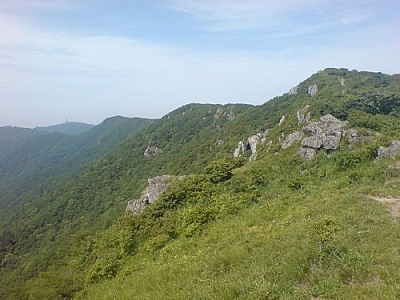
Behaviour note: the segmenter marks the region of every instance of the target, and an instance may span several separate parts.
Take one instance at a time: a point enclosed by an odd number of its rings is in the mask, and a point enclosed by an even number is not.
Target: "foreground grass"
[[[399,191],[393,183],[386,185],[388,177],[398,176],[387,171],[387,164],[369,162],[351,170],[338,172],[329,164],[323,162],[320,168],[313,168],[322,162],[316,162],[297,166],[291,171],[303,173],[299,184],[297,177],[288,180],[288,174],[273,177],[266,187],[262,188],[257,202],[240,210],[237,214],[225,216],[204,226],[202,232],[192,237],[181,236],[170,241],[160,249],[140,248],[136,254],[125,261],[121,271],[116,278],[91,285],[78,295],[76,299],[400,299],[400,257],[399,253],[400,225],[388,212],[387,207],[369,198],[373,194],[395,193]],[[270,160],[267,167],[273,171],[274,167]],[[251,171],[243,167],[243,175]]]

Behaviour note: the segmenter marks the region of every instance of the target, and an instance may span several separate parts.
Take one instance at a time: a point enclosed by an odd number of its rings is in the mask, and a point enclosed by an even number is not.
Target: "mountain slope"
[[[49,133],[53,133],[56,132],[69,135],[78,135],[83,133],[89,130],[95,126],[91,124],[90,124],[75,122],[67,122],[59,124],[50,126],[42,127],[36,127],[35,129]]]
[[[395,181],[399,175],[391,160],[374,161],[378,147],[400,137],[398,112],[400,77],[377,73],[359,72],[342,69],[328,69],[314,75],[299,85],[296,91],[276,98],[260,106],[191,104],[172,112],[125,142],[72,180],[44,193],[14,213],[2,232],[2,268],[0,282],[8,288],[2,291],[2,298],[54,299],[58,297],[69,298],[86,286],[79,296],[86,299],[115,298],[188,299],[241,298],[245,299],[276,298],[373,298],[378,295],[395,298],[398,293],[398,249],[395,242],[399,233],[399,227],[379,204],[369,199],[367,195],[382,194],[398,197]],[[331,113],[358,131],[365,139],[354,144],[345,139],[341,140],[341,150],[328,156],[320,150],[313,161],[303,160],[298,154],[299,142],[284,150],[281,146],[282,140],[304,125],[299,124],[298,111],[309,104],[310,118],[315,121],[325,114]],[[139,217],[123,218],[127,201],[138,197],[148,178],[164,174],[189,176],[174,185]],[[233,160],[232,154],[239,141],[244,141],[257,133],[266,140],[257,144],[257,160],[245,164],[251,153],[249,143],[241,158]]]
[[[43,133],[36,130],[24,128],[14,127],[9,126],[5,127],[0,127],[0,161],[7,155],[11,153],[16,149],[25,143],[43,134]]]
[[[43,186],[47,183],[52,182],[59,176],[66,177],[72,175],[109,151],[126,138],[135,134],[150,124],[152,120],[136,118],[113,117],[108,119],[86,132],[79,135],[71,136],[59,133],[43,134],[24,143],[0,160],[0,186],[4,192],[1,194],[0,203],[3,207],[7,204],[13,203],[16,204],[16,199],[22,195],[39,186]]]

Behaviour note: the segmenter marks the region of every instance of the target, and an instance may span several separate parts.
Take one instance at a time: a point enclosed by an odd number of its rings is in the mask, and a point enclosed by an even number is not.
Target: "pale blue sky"
[[[108,117],[116,115],[158,118],[172,110],[190,102],[213,103],[240,103],[261,104],[274,97],[283,94],[316,71],[329,67],[345,67],[359,70],[378,71],[391,74],[400,72],[400,0],[377,1],[373,0],[302,0],[280,1],[245,0],[148,0],[144,1],[108,0],[0,0],[0,126],[9,125],[31,127],[62,123],[65,119],[96,124]]]

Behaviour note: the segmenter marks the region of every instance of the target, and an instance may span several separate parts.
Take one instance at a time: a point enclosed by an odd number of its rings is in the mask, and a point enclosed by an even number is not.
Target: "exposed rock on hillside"
[[[181,179],[184,177],[180,176],[164,175],[148,179],[149,186],[146,189],[142,191],[140,198],[135,200],[130,200],[127,205],[126,212],[130,212],[134,215],[138,215],[149,205],[156,201],[162,193],[166,191],[166,190],[174,179]]]
[[[396,155],[400,154],[400,140],[394,140],[396,141],[392,141],[390,145],[387,147],[379,147],[377,157],[378,159],[388,157],[394,158]]]
[[[312,159],[319,149],[324,149],[328,151],[338,150],[340,142],[345,133],[344,129],[348,123],[339,120],[333,116],[328,114],[329,115],[322,116],[318,122],[314,122],[310,121],[311,115],[309,111],[310,106],[306,105],[305,107],[297,111],[297,120],[299,125],[304,124],[302,131],[295,131],[289,134],[281,143],[282,150],[291,146],[298,141],[301,141],[301,147],[299,151],[300,156],[306,159]],[[356,132],[353,132],[353,138],[356,138]]]
[[[278,126],[282,126],[284,123],[286,119],[285,115],[283,115],[280,119],[278,125]]]
[[[301,131],[296,131],[294,132],[289,134],[286,138],[282,143],[282,148],[285,149],[291,146],[296,142],[301,140],[304,136],[304,133]]]
[[[227,120],[232,121],[235,119],[235,115],[233,111],[232,106],[231,108],[230,106],[228,111],[226,111],[221,107],[217,109],[214,115],[214,120],[215,122],[219,120],[221,117],[225,117]]]
[[[344,129],[347,123],[339,120],[333,116],[329,114],[321,117],[319,122],[310,122],[303,127],[303,132],[312,135],[304,138],[301,143],[300,155],[304,158],[307,159],[313,158],[317,150],[322,148],[329,151],[338,150],[341,139],[344,135]],[[312,149],[316,151],[304,150],[305,149]]]
[[[146,149],[144,153],[144,157],[147,158],[151,158],[155,156],[156,156],[162,152],[163,151],[159,148],[155,146],[151,146],[149,145]]]
[[[288,93],[290,95],[296,95],[298,92],[299,87],[297,86],[292,88],[291,88]]]
[[[299,151],[299,155],[302,157],[307,160],[310,160],[314,158],[317,152],[317,150],[312,148],[303,148],[301,147]]]
[[[310,112],[308,112],[308,110],[310,107],[311,106],[307,105],[303,108],[298,110],[297,112],[297,116],[298,124],[308,123],[310,119]]]
[[[243,154],[248,150],[251,150],[252,153],[248,160],[251,161],[256,160],[257,156],[257,145],[266,141],[266,136],[268,132],[268,129],[266,132],[262,133],[258,133],[255,135],[251,136],[245,141],[239,141],[237,146],[233,153],[233,157],[235,158],[239,157]]]
[[[247,146],[243,141],[239,141],[238,144],[233,153],[233,157],[235,158],[239,157],[246,152],[247,148]]]
[[[314,85],[310,85],[308,88],[308,94],[312,96],[315,96],[318,92],[318,88],[317,84],[313,84]]]

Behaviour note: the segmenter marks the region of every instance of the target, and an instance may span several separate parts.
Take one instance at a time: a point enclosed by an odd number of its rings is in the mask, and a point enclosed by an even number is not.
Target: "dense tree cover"
[[[16,127],[7,126],[5,127],[0,127],[0,161],[7,155],[13,152],[19,147],[25,143],[45,133],[36,130]]]
[[[325,69],[300,84],[296,95],[285,94],[260,106],[238,105],[186,105],[157,120],[73,178],[54,184],[51,189],[43,187],[40,194],[26,193],[0,229],[1,264],[0,284],[5,287],[0,293],[3,299],[63,299],[73,297],[95,299],[101,298],[202,299],[318,298],[371,297],[378,295],[395,298],[400,292],[396,286],[400,279],[396,271],[399,265],[395,241],[400,229],[379,205],[366,198],[368,194],[383,193],[398,196],[397,190],[389,181],[399,175],[397,168],[387,168],[391,161],[374,162],[377,147],[399,136],[398,100],[400,93],[400,79],[395,76],[342,69]],[[328,157],[322,152],[311,162],[303,161],[296,153],[296,147],[280,150],[279,137],[301,128],[296,118],[296,110],[310,104],[313,120],[328,112],[346,121],[368,137],[365,143],[349,145],[344,140],[341,151]],[[133,218],[124,214],[127,201],[138,197],[148,178],[164,174],[186,175],[185,179],[175,182],[154,205],[147,208],[142,215]],[[266,129],[273,145],[269,148],[260,145],[257,161],[245,164],[246,156],[235,160],[231,156],[237,142]],[[150,158],[143,155],[147,147],[155,147],[161,151]],[[310,84],[318,84],[319,92],[314,96],[308,95],[307,90]],[[283,114],[287,117],[283,125],[276,126]]]
[[[37,130],[28,130],[31,134],[32,138],[27,138],[18,145],[18,147],[14,147],[13,151],[0,160],[0,187],[3,191],[0,197],[0,204],[4,211],[7,204],[14,205],[18,203],[17,199],[27,193],[27,198],[31,197],[33,188],[38,193],[45,188],[46,185],[51,185],[56,179],[60,180],[64,177],[72,176],[77,172],[117,146],[121,141],[139,131],[150,124],[153,120],[135,118],[113,117],[94,127],[90,130],[82,134],[74,136],[68,136],[60,133],[40,134],[38,137]],[[0,139],[9,135],[3,135],[0,131]],[[15,132],[14,127],[12,131]]]

